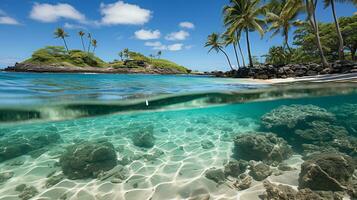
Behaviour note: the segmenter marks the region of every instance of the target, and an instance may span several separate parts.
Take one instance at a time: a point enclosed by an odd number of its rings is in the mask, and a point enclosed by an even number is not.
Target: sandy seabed
[[[213,167],[222,168],[232,155],[233,139],[236,134],[256,130],[258,126],[258,121],[231,113],[217,115],[204,113],[198,114],[194,111],[168,112],[122,116],[118,115],[42,124],[26,125],[12,128],[14,132],[25,131],[29,129],[41,131],[45,127],[56,127],[63,141],[56,145],[51,146],[48,151],[36,158],[26,155],[0,163],[0,172],[14,172],[14,176],[0,185],[0,200],[13,200],[18,199],[19,192],[15,191],[16,186],[23,184],[35,187],[39,193],[33,199],[108,200],[116,199],[121,200],[132,200],[201,199],[235,199],[250,200],[259,199],[259,195],[263,194],[264,190],[261,182],[254,181],[249,189],[240,191],[231,186],[229,181],[223,184],[218,184],[206,178],[204,174],[206,170]],[[125,166],[128,170],[127,178],[120,183],[113,183],[112,177],[103,181],[96,179],[73,180],[65,179],[51,187],[47,188],[46,183],[48,175],[57,175],[62,173],[61,168],[58,164],[59,158],[65,147],[79,140],[92,140],[105,138],[115,146],[119,160],[126,156],[136,156],[138,159]],[[155,146],[150,149],[135,147],[125,131],[135,123],[149,123],[154,125]],[[298,175],[302,161],[301,156],[295,155],[286,162],[296,169],[279,175],[271,175],[267,180],[276,183],[286,184],[296,188],[298,183]],[[206,150],[202,146],[202,141],[209,139],[215,146]],[[155,154],[155,152],[164,152],[155,159],[148,159],[139,155],[150,154]]]

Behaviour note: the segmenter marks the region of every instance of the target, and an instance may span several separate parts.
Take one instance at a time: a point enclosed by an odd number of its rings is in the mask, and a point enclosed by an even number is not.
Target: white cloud
[[[62,18],[65,19],[69,19],[78,21],[82,23],[85,23],[85,16],[69,4],[59,3],[55,5],[54,4],[50,4],[44,3],[45,4],[35,3],[30,13],[30,18],[34,19],[35,20],[48,23],[51,22],[55,22]]]
[[[19,25],[20,23],[15,19],[11,17],[7,16],[7,14],[2,10],[0,10],[0,24],[13,25]]]
[[[152,47],[153,50],[160,50],[177,51],[182,50],[184,46],[183,44],[179,43],[174,44],[170,45],[165,45],[158,41],[154,42],[145,42],[144,45],[147,46]]]
[[[86,27],[76,24],[66,23],[64,24],[64,28],[71,29],[86,29]]]
[[[186,49],[188,50],[193,48],[193,45],[186,45],[185,48]]]
[[[158,41],[154,42],[145,42],[144,46],[145,45],[146,46],[155,47],[162,46],[162,43]]]
[[[140,25],[144,24],[150,20],[152,12],[149,10],[141,8],[139,6],[131,4],[125,3],[122,1],[118,1],[118,2],[110,4],[106,4],[102,3],[100,6],[100,11],[103,16],[99,24],[110,25],[126,24],[135,25]]]
[[[167,40],[173,41],[178,40],[184,40],[188,37],[189,37],[190,34],[188,32],[181,30],[182,31],[174,32],[173,32],[167,35],[165,38]]]
[[[149,40],[156,39],[160,38],[161,34],[159,30],[149,30],[141,29],[137,31],[133,34],[135,34],[135,38],[139,39],[140,40]]]
[[[143,45],[147,46],[152,47],[153,50],[167,50],[167,46],[162,44],[161,42],[157,41],[155,42],[145,42],[145,44]]]
[[[16,19],[6,16],[0,16],[0,24],[13,25],[18,25],[20,24]]]
[[[183,28],[194,29],[195,27],[193,23],[189,22],[182,22],[178,25]]]
[[[168,45],[167,48],[169,51],[178,51],[182,50],[183,46],[183,44],[179,43],[175,43],[177,44]]]

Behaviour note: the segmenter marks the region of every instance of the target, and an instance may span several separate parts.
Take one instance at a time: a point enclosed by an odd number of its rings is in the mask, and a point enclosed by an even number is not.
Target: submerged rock
[[[117,162],[117,158],[116,153],[112,144],[106,141],[86,141],[73,145],[69,146],[66,151],[62,155],[60,159],[60,164],[62,168],[63,172],[66,176],[71,179],[94,178],[101,172],[109,170],[116,166]]]
[[[282,163],[278,165],[278,169],[282,171],[291,171],[296,169],[292,167],[285,163]]]
[[[261,161],[268,163],[280,162],[288,158],[292,155],[292,150],[291,148],[284,139],[278,137],[274,134],[270,133],[250,133],[246,134],[238,135],[234,140],[233,157],[237,159]]]
[[[299,188],[308,188],[314,190],[337,191],[341,191],[346,189],[349,185],[351,181],[352,175],[355,169],[354,161],[349,156],[333,153],[324,153],[322,154],[318,154],[312,155],[310,159],[306,160],[301,166],[301,171],[299,175]]]
[[[46,185],[45,183],[46,188],[49,188],[55,185],[60,182],[64,179],[65,179],[65,176],[63,174],[59,174],[59,175],[50,176],[46,181]]]
[[[151,125],[147,126],[141,127],[137,127],[137,129],[132,132],[131,139],[134,145],[140,147],[147,148],[151,148],[153,147],[155,142],[154,131],[154,127]]]
[[[21,134],[13,134],[0,138],[0,162],[6,160],[29,153],[29,152],[39,150],[44,147],[51,144],[58,142],[60,139],[60,135],[56,132],[45,132],[29,132]]]
[[[333,125],[328,122],[322,121],[314,121],[306,123],[309,125],[309,128],[303,130],[299,129],[294,132],[299,136],[305,141],[315,144],[319,144],[323,142],[327,142],[340,138],[347,137],[348,133],[346,129],[344,127],[340,126]]]
[[[203,149],[210,149],[214,147],[215,147],[215,146],[212,141],[208,140],[209,139],[205,139],[201,141],[201,145]]]
[[[265,192],[262,199],[265,200],[295,200],[298,192],[291,187],[286,185],[276,185],[268,181],[264,181],[263,183],[264,189],[265,187]]]
[[[26,186],[25,184],[25,186],[21,192],[18,196],[20,199],[24,200],[28,200],[34,197],[39,193],[37,189],[33,186]]]
[[[265,189],[265,193],[263,194],[261,199],[266,200],[342,200],[343,196],[339,195],[338,193],[334,193],[330,191],[313,191],[309,189],[301,189],[297,191],[291,187],[287,185],[283,185],[281,184],[277,185],[269,182],[270,181],[264,181],[263,185]]]
[[[10,179],[14,176],[14,172],[2,172],[4,173],[0,173],[0,184]]]
[[[251,167],[251,171],[248,173],[255,179],[253,180],[261,181],[265,179],[272,174],[272,171],[269,166],[263,163],[258,163],[258,164]]]
[[[224,173],[226,177],[231,176],[236,178],[241,174],[245,172],[248,166],[248,162],[243,160],[230,160],[224,167]]]
[[[245,176],[239,178],[233,185],[235,187],[239,190],[243,190],[248,189],[251,185],[253,180],[252,177],[244,174]]]
[[[209,169],[205,172],[205,177],[209,179],[214,181],[215,182],[220,184],[221,183],[225,182],[226,178],[224,173],[222,169],[211,168]]]
[[[338,122],[345,126],[350,133],[355,136],[357,136],[357,104],[347,104],[347,103],[339,106],[333,107],[331,110],[336,116]]]
[[[285,132],[290,129],[303,129],[307,127],[307,122],[319,120],[328,121],[333,121],[335,118],[333,114],[324,109],[317,106],[311,105],[291,105],[287,106],[283,105],[262,116],[261,120],[262,122],[263,128],[277,133],[280,135],[289,134],[289,132]]]

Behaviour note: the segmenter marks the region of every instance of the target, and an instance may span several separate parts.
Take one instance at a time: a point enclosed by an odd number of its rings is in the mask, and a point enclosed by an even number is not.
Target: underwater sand
[[[231,158],[233,145],[232,138],[238,134],[258,130],[260,121],[260,116],[281,105],[296,104],[313,104],[327,107],[335,105],[336,101],[343,99],[347,102],[353,102],[357,96],[341,96],[333,97],[286,100],[229,105],[208,108],[174,111],[139,113],[120,115],[111,115],[99,117],[64,121],[10,126],[11,132],[40,131],[48,127],[56,127],[63,141],[56,145],[50,146],[48,151],[36,158],[26,155],[0,163],[0,172],[14,171],[14,177],[3,183],[0,188],[0,200],[6,200],[19,199],[15,187],[23,183],[36,187],[39,193],[34,199],[58,199],[85,200],[96,199],[100,200],[109,199],[127,200],[150,199],[154,200],[165,199],[188,199],[199,196],[203,199],[209,193],[209,199],[237,199],[248,200],[259,199],[259,195],[263,194],[264,190],[261,182],[254,181],[250,189],[239,191],[229,186],[229,182],[222,184],[218,184],[204,177],[205,170],[213,167],[220,168]],[[52,173],[61,174],[61,168],[56,165],[65,147],[79,140],[95,140],[105,138],[115,146],[119,160],[125,156],[135,155],[139,158],[126,166],[129,171],[128,178],[121,183],[112,183],[110,178],[103,181],[96,179],[73,180],[65,179],[50,188],[45,187],[47,176]],[[155,146],[150,149],[141,148],[134,146],[126,131],[137,124],[150,124],[154,126]],[[272,182],[286,184],[296,188],[298,184],[298,175],[302,161],[301,155],[295,155],[285,162],[297,169],[277,176],[273,175],[267,178]],[[201,141],[209,139],[215,146],[207,150],[202,148]],[[155,159],[145,159],[142,155],[156,152],[164,152]],[[21,165],[13,166],[18,161],[22,161]]]

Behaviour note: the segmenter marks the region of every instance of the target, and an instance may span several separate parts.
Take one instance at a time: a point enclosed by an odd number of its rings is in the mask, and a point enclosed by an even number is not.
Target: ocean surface
[[[262,118],[273,111],[286,106],[292,110],[285,109],[287,118],[301,114],[300,108],[316,109],[333,117],[329,125],[345,129],[346,136],[356,139],[357,117],[357,83],[295,83],[276,85],[255,84],[247,81],[200,76],[172,75],[143,75],[12,73],[0,72],[0,200],[27,199],[79,199],[83,200],[100,199],[136,200],[183,199],[257,199],[264,191],[261,181],[253,180],[251,188],[244,190],[239,190],[230,184],[232,178],[228,178],[224,183],[218,183],[206,177],[206,173],[210,168],[223,169],[225,164],[232,159],[235,135],[268,131],[262,128]],[[76,173],[70,173],[64,163],[71,159],[68,154],[70,147],[80,149],[90,142],[92,146],[86,148],[114,150],[116,158],[116,166],[108,167],[109,153],[104,153],[94,161],[86,161],[88,166],[95,162],[99,162],[91,170],[98,168],[105,162],[105,171],[111,172],[101,176],[96,173],[82,174],[84,168],[76,168]],[[294,149],[293,155],[284,161],[296,170],[268,176],[267,180],[297,187],[303,151]],[[301,120],[313,120],[307,117]],[[103,147],[103,143],[111,145]]]

